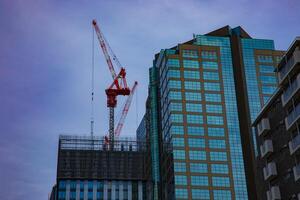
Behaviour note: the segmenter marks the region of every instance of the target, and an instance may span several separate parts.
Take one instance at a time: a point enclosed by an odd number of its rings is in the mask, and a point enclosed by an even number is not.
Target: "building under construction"
[[[57,187],[56,200],[104,200],[108,199],[115,200],[130,200],[142,200],[146,199],[146,191],[147,179],[145,175],[147,154],[146,149],[146,142],[138,142],[131,138],[120,138],[114,142],[114,150],[109,149],[103,137],[79,136],[61,135],[59,138],[57,170]]]

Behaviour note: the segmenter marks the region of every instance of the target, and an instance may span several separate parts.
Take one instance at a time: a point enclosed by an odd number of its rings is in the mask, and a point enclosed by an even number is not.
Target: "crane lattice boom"
[[[127,99],[127,100],[123,109],[122,114],[120,118],[119,122],[115,131],[115,135],[117,138],[120,134],[124,124],[126,117],[128,113],[128,111],[130,107],[134,93],[137,86],[137,82],[135,82],[131,90],[131,92]]]

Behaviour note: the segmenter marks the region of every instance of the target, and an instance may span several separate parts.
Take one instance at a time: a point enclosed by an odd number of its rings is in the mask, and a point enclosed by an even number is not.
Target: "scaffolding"
[[[114,180],[147,180],[145,175],[147,156],[146,143],[141,141],[137,141],[133,138],[120,138],[114,142],[114,147],[113,151],[109,150],[105,142],[104,138],[95,136],[85,136],[61,135],[59,138],[58,157],[57,176],[58,179],[91,179]]]

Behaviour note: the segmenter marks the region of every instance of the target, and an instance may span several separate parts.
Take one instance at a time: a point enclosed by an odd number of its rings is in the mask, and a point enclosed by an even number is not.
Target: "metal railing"
[[[300,115],[300,102],[294,109],[291,113],[289,113],[285,120],[286,125],[286,129],[289,130],[299,117]]]
[[[264,179],[267,180],[276,176],[277,175],[277,171],[275,162],[272,162],[268,163],[266,167],[263,168]]]
[[[287,89],[283,92],[282,97],[282,102],[283,106],[287,103],[296,92],[297,91],[300,89],[300,73],[295,80],[291,83]]]
[[[300,164],[297,164],[297,165],[293,167],[294,178],[295,180],[296,181],[300,179]]]
[[[267,191],[267,200],[274,200],[281,199],[281,196],[279,186],[273,186],[270,188],[271,189]]]
[[[261,156],[262,158],[272,153],[273,151],[273,147],[272,140],[267,140],[263,143],[264,144],[260,146],[261,154]]]
[[[278,75],[279,77],[279,82],[282,82],[285,78],[289,72],[292,67],[298,62],[300,62],[300,51],[298,50],[296,50],[290,58],[279,71]]]
[[[66,135],[60,135],[59,140],[59,145],[60,143],[59,149],[62,150],[108,150],[108,145],[103,137],[95,136],[88,136]],[[138,141],[137,142],[135,138],[127,137],[121,137],[114,141],[114,151],[142,151],[146,150],[146,142]]]
[[[300,134],[299,134],[289,142],[289,146],[290,152],[291,154],[295,153],[299,148],[300,150]]]
[[[258,133],[259,136],[268,131],[269,129],[270,131],[270,125],[269,120],[268,118],[264,118],[258,123],[257,127]]]

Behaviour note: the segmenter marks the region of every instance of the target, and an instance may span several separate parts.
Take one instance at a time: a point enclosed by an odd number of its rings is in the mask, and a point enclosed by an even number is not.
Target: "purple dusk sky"
[[[148,83],[148,68],[151,67],[154,54],[165,48],[190,40],[193,34],[204,34],[208,32],[227,25],[234,27],[240,25],[254,38],[273,39],[277,49],[286,50],[293,39],[300,34],[299,17],[300,4],[299,0],[288,0],[284,1],[270,0],[241,0],[237,1],[229,0],[158,0],[154,1],[130,0],[117,1],[93,0],[46,0],[42,1],[26,0],[0,0],[0,125],[1,129],[0,148],[0,200],[36,200],[47,199],[48,194],[55,183],[58,135],[62,133],[77,134],[89,134],[92,39],[92,29],[91,22],[94,17],[98,20],[109,43],[128,72],[128,81],[131,86],[135,79],[139,82],[137,96],[134,100],[122,134],[134,136],[137,125],[143,115]],[[103,135],[108,128],[108,116],[104,89],[112,82],[101,49],[95,46],[95,135]],[[124,98],[119,98],[121,106]]]

